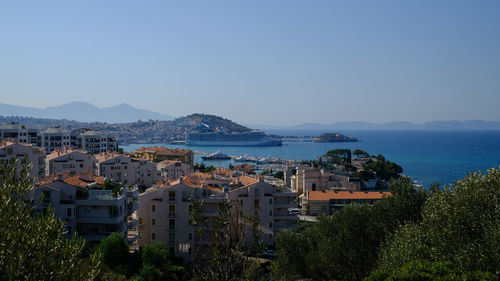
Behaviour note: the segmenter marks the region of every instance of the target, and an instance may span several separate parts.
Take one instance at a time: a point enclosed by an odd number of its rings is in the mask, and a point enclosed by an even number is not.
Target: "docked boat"
[[[235,133],[227,133],[219,131],[220,132],[196,133],[192,133],[187,135],[186,140],[186,145],[191,146],[277,146],[282,144],[280,139],[275,138],[268,134],[264,132],[259,131],[255,131]]]
[[[205,156],[200,157],[204,160],[230,160],[231,158],[230,156],[220,152],[216,152]]]

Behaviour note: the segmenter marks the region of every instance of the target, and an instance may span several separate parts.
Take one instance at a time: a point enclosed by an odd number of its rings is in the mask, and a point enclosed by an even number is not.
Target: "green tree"
[[[284,180],[284,172],[282,171],[277,171],[274,175],[275,178],[279,179]]]
[[[364,170],[376,175],[379,178],[385,180],[390,180],[395,178],[399,178],[400,175],[403,171],[402,167],[393,162],[387,161],[384,156],[380,155],[373,157],[373,161],[368,163],[363,166]]]
[[[254,250],[244,247],[243,234],[239,224],[231,215],[232,204],[228,202],[221,203],[216,217],[205,217],[199,214],[202,206],[200,201],[194,201],[191,213],[196,231],[196,236],[203,236],[208,238],[211,243],[209,246],[204,248],[198,247],[195,252],[194,280],[228,280],[258,280],[263,277],[260,273],[259,266],[256,261],[248,257],[248,254]],[[260,245],[258,244],[256,240],[253,245]]]
[[[370,154],[365,151],[358,149],[357,149],[352,152],[352,154],[357,158],[369,158],[370,156]]]
[[[350,205],[328,217],[320,217],[317,222],[299,232],[285,231],[278,233],[276,243],[278,258],[273,262],[272,271],[275,277],[284,280],[308,279],[319,280],[361,280],[375,269],[378,255],[383,242],[403,224],[421,221],[420,213],[427,199],[428,193],[421,188],[414,187],[409,178],[402,178],[390,184],[389,188],[391,195],[377,202],[373,207],[368,205]]]
[[[98,255],[85,256],[85,241],[74,237],[70,239],[64,239],[64,222],[54,217],[52,210],[42,213],[37,213],[33,204],[24,202],[25,194],[34,186],[29,174],[31,166],[22,167],[17,177],[16,174],[17,160],[13,159],[0,166],[3,173],[0,179],[0,275],[2,280],[92,280],[99,274],[100,268]]]
[[[444,280],[451,281],[480,281],[478,280],[492,281],[499,280],[496,276],[488,272],[473,271],[469,272],[461,272],[452,266],[452,262],[433,262],[422,260],[415,260],[399,268],[389,272],[383,271],[377,271],[365,279],[365,281],[393,281],[397,280],[418,281]]]
[[[113,271],[117,273],[125,275],[129,275],[127,271],[129,263],[129,248],[127,243],[123,234],[119,233],[112,233],[109,237],[105,238],[98,244],[97,249],[98,252],[101,253],[103,263],[109,267]]]
[[[326,153],[326,156],[328,156],[332,158],[332,162],[338,164],[350,164],[351,162],[351,150],[347,149],[334,149],[336,150],[331,150]]]
[[[434,189],[422,211],[422,222],[407,225],[395,233],[394,237],[388,240],[386,247],[381,251],[379,263],[381,269],[388,271],[396,269],[414,260],[445,261],[452,262],[461,272],[465,272],[478,270],[495,273],[500,272],[500,169],[490,169],[487,174],[479,173],[472,173],[456,183],[450,188],[446,187],[442,190]]]

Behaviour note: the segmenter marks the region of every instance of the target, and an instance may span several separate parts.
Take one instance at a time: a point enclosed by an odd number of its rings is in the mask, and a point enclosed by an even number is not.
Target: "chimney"
[[[57,175],[57,179],[60,181],[63,181],[63,173],[58,173]]]

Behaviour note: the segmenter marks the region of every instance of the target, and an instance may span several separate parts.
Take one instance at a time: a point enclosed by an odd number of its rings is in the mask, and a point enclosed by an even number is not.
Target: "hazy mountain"
[[[327,124],[311,123],[307,123],[291,127],[288,129],[313,130],[500,130],[500,122],[477,120],[458,121],[454,120],[452,121],[435,121],[423,123],[414,123],[405,121],[382,123],[379,124],[366,122],[342,122]]]
[[[43,118],[56,119],[63,119],[74,120],[84,122],[99,122],[118,123],[133,122],[139,120],[173,120],[172,116],[157,113],[150,111],[136,108],[130,105],[124,103],[111,107],[103,108],[99,108],[89,103],[83,102],[73,102],[57,106],[53,106],[43,109],[4,104],[0,104],[0,115],[5,116],[17,116]]]

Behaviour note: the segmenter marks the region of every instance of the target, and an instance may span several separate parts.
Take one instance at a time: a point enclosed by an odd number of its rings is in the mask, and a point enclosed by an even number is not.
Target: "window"
[[[271,229],[273,225],[272,222],[269,222],[269,226]]]
[[[151,233],[151,240],[156,240],[156,233],[152,232],[154,233]]]
[[[169,191],[169,201],[175,201],[175,191]]]
[[[67,234],[70,234],[71,236],[72,232],[72,227],[69,225],[68,224],[66,228],[67,230]]]
[[[175,219],[169,219],[169,230],[174,230],[175,228]]]
[[[43,198],[43,202],[50,202],[51,192],[50,190],[44,190],[46,191],[42,191]]]
[[[154,218],[152,218],[151,223],[153,226],[156,225],[156,219]]]
[[[192,239],[193,234],[191,233],[189,233],[188,236],[188,240],[191,241]]]
[[[175,205],[169,205],[169,216],[175,216]]]
[[[240,200],[240,206],[243,206],[244,205],[244,201],[242,200]]]
[[[169,243],[175,243],[175,233],[170,233],[169,236]]]
[[[67,217],[71,217],[72,215],[72,208],[67,208]]]
[[[315,191],[316,191],[316,185],[314,182],[312,185],[312,190]]]
[[[140,217],[139,219],[139,223],[141,226],[143,222],[143,218]]]
[[[260,194],[260,189],[259,188],[255,188],[254,191],[254,196],[259,196]]]
[[[272,204],[272,199],[269,199],[269,204],[272,205],[273,203]]]
[[[156,205],[152,205],[151,207],[151,211],[154,212],[156,212]]]
[[[269,212],[269,216],[273,216],[272,211],[271,209]]]
[[[190,246],[188,249],[189,256],[190,255],[192,254],[192,250]]]
[[[188,222],[191,227],[193,225],[193,221],[191,218]]]

